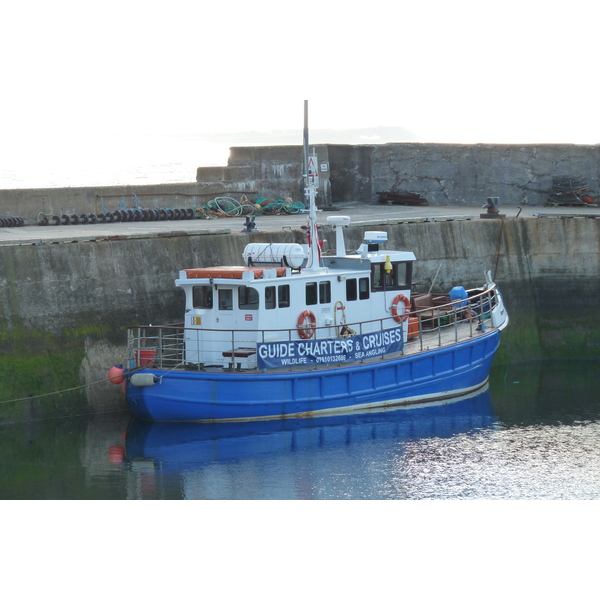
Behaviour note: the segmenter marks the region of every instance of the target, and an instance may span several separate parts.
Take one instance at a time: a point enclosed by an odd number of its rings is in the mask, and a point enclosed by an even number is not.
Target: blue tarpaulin
[[[451,289],[449,294],[452,301],[461,300],[465,300],[457,305],[463,307],[468,305],[468,302],[466,300],[468,298],[468,294],[463,286],[456,286]]]

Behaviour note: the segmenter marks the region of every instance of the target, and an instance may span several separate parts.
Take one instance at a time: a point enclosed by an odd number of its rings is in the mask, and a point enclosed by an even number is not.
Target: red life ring
[[[395,321],[400,323],[406,321],[409,315],[410,307],[411,309],[410,299],[403,294],[398,294],[394,299],[391,307],[391,311]],[[397,306],[400,302],[403,302],[405,308],[404,313],[398,315]]]
[[[310,339],[314,335],[314,331],[316,327],[316,318],[313,312],[307,309],[300,314],[297,324],[300,337],[304,339]]]

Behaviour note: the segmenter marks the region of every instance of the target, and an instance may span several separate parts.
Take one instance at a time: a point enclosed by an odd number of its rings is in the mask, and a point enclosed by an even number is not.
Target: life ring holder
[[[351,328],[347,326],[346,321],[345,311],[345,307],[342,301],[338,300],[334,306],[334,325],[336,332],[337,336],[341,338],[347,338],[356,335],[356,331]],[[337,323],[337,311],[340,310],[342,314],[342,316],[339,326]]]
[[[345,307],[342,301],[338,300],[334,306],[334,326],[338,337],[342,337],[341,332],[346,326]],[[337,322],[337,310],[341,311],[340,327]]]
[[[403,294],[398,294],[394,299],[392,303],[391,310],[394,320],[399,323],[407,320],[408,318],[411,306],[410,299]],[[398,312],[397,307],[400,302],[403,302],[405,309],[404,313],[400,314]]]
[[[301,313],[298,319],[297,325],[299,334],[301,338],[306,339],[310,339],[314,334],[315,329],[317,321],[315,316],[312,311],[307,309]]]

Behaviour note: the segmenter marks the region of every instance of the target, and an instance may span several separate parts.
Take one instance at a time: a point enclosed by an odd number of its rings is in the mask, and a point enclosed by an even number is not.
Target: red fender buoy
[[[124,369],[120,366],[113,366],[108,372],[108,377],[112,384],[118,385],[124,382],[125,378],[123,377]]]

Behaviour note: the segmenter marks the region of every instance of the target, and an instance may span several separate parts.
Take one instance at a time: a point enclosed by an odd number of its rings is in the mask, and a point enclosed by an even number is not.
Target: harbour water
[[[127,413],[2,425],[0,440],[0,499],[380,499],[403,500],[436,499],[600,499],[600,370],[595,362],[552,362],[493,368],[489,388],[480,394],[448,404],[339,418],[228,425],[150,424],[132,421]]]

